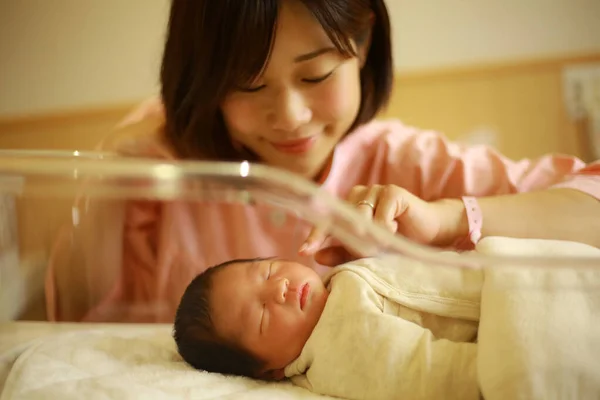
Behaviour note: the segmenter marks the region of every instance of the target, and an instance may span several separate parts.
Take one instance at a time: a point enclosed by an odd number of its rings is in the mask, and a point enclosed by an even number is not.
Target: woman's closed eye
[[[335,69],[323,75],[315,77],[307,78],[302,78],[302,82],[311,84],[315,84],[323,82],[333,75]],[[260,91],[267,87],[263,83],[262,85],[251,87],[239,87],[238,90],[242,92],[249,93],[255,93]]]
[[[331,76],[332,76],[335,70],[332,70],[326,74],[318,77],[312,78],[304,78],[303,81],[307,83],[319,83],[324,81]]]
[[[242,87],[238,88],[239,91],[247,93],[254,93],[259,91],[263,89],[267,85],[259,85],[261,86],[251,87]]]

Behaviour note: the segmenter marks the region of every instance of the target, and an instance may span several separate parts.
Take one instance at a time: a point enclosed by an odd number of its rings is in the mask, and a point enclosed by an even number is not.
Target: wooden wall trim
[[[451,80],[465,78],[480,78],[485,77],[519,73],[528,73],[534,71],[558,71],[568,65],[577,64],[595,63],[600,62],[600,51],[592,53],[556,56],[552,57],[516,60],[463,66],[420,70],[414,71],[401,71],[396,74],[396,78],[403,83],[442,80]]]
[[[14,116],[10,115],[4,116],[0,115],[0,134],[8,130],[25,126],[46,125],[61,125],[81,122],[81,120],[110,118],[116,115],[120,115],[125,114],[134,109],[143,99],[138,100],[125,103],[113,104],[102,106],[77,108],[66,110],[61,110],[23,115],[18,115]]]

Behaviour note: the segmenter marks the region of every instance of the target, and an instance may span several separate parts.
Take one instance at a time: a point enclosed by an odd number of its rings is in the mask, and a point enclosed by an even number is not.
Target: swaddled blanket
[[[476,364],[477,346],[474,342],[478,323],[483,275],[481,270],[436,267],[415,262],[399,256],[389,256],[384,258],[363,259],[337,268],[326,280],[330,294],[322,316],[299,357],[285,371],[294,383],[319,393],[350,399],[455,399],[460,400],[479,399]]]
[[[301,355],[285,371],[294,383],[319,393],[353,399],[478,399],[481,393],[486,399],[587,398],[579,395],[600,395],[597,385],[600,380],[600,259],[598,271],[579,271],[570,265],[560,270],[544,270],[518,265],[510,269],[475,270],[429,266],[398,256],[382,259],[362,260],[337,268],[329,278],[330,296],[323,314]],[[600,256],[600,250],[576,243],[496,238],[481,241],[477,251],[486,254]],[[477,344],[473,341],[481,313],[482,326]],[[555,397],[555,392],[569,395]]]
[[[495,239],[481,242],[478,248],[479,253],[525,256],[574,256],[574,261],[560,269],[527,268],[523,264],[509,268],[486,269],[482,292],[478,352],[478,377],[481,390],[485,400],[600,399],[600,249],[576,243],[528,239]],[[598,257],[598,267],[594,269],[577,268],[576,257],[588,257]]]

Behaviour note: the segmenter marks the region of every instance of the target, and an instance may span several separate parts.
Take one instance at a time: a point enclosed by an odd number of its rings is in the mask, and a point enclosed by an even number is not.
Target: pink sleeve
[[[121,120],[96,146],[96,151],[113,151],[125,155],[134,157],[167,158],[174,158],[174,155],[168,150],[168,146],[164,139],[164,109],[161,101],[159,97],[154,97],[148,99],[143,102]]]
[[[578,190],[588,194],[600,200],[600,160],[587,165],[583,168],[570,175],[561,182],[553,186],[559,188],[569,188]]]
[[[473,146],[464,146],[450,142],[441,134],[431,131],[421,131],[398,124],[392,124],[384,139],[386,146],[386,162],[380,164],[388,179],[401,181],[400,185],[414,192],[426,200],[446,197],[502,195],[546,189],[553,187],[573,188],[600,199],[600,160],[587,165],[577,157],[555,154],[533,159],[511,160],[492,148],[483,145]]]
[[[46,303],[48,319],[52,321],[122,321],[153,322],[155,318],[166,319],[156,315],[146,315],[144,309],[131,307],[141,300],[158,297],[156,293],[141,289],[149,287],[143,280],[152,281],[158,272],[154,267],[159,259],[171,250],[168,246],[158,249],[156,245],[161,225],[166,220],[164,216],[166,205],[156,201],[92,201],[83,197],[77,199],[74,206],[86,210],[79,227],[75,228],[68,221],[54,243],[48,266],[46,280]],[[174,155],[162,141],[162,109],[159,99],[149,99],[124,119],[96,148],[102,151],[112,151],[133,157],[173,159]],[[71,288],[82,286],[86,289],[77,291]],[[77,245],[72,243],[74,234],[77,238]],[[123,308],[123,301],[130,306]],[[129,287],[125,293],[122,287]]]
[[[145,100],[137,106],[122,120],[117,124],[116,128],[126,127],[126,126],[140,122],[146,119],[153,118],[162,118],[164,115],[164,108],[160,96],[155,96]]]

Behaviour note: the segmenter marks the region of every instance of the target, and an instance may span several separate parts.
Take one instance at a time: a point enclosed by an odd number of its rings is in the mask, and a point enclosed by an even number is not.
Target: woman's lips
[[[274,148],[281,152],[289,154],[301,154],[306,152],[310,150],[316,141],[316,136],[312,136],[310,137],[288,141],[276,142],[270,142]]]
[[[300,307],[302,311],[305,307],[308,297],[310,291],[310,287],[308,283],[302,285],[299,291],[299,297]]]

